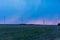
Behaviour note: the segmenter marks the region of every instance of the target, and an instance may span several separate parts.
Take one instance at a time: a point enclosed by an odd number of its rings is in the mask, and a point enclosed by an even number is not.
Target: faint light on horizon
[[[38,24],[49,25],[57,25],[60,21],[57,21],[55,24],[55,21],[49,21],[49,20],[44,22],[46,23],[44,24],[43,20],[32,20],[30,21],[29,21],[25,24]]]

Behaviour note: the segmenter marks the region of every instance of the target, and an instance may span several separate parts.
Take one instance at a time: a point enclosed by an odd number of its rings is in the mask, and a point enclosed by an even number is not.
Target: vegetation
[[[59,33],[60,28],[56,26],[55,27],[53,26],[54,27],[50,26],[31,26],[27,25],[29,26],[24,27],[26,26],[22,26],[16,27],[18,26],[12,27],[14,26],[8,27],[10,26],[6,27],[1,27],[0,30],[0,40],[55,40],[56,38],[60,38],[60,31]]]

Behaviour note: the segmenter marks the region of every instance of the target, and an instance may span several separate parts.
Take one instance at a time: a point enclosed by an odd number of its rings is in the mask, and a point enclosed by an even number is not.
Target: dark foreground
[[[0,25],[0,40],[60,40],[60,27],[55,25],[49,25],[51,26],[44,25],[46,26],[40,25]]]

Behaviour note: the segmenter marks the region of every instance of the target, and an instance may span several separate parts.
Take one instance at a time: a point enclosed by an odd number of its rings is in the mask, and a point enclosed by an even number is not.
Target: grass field
[[[51,26],[47,25],[43,26],[45,25],[0,25],[0,40],[60,40],[60,27],[55,25],[49,25]]]

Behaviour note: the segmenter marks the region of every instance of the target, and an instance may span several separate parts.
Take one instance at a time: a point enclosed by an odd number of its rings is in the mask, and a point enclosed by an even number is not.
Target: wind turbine
[[[4,25],[5,23],[5,15],[4,17]]]

